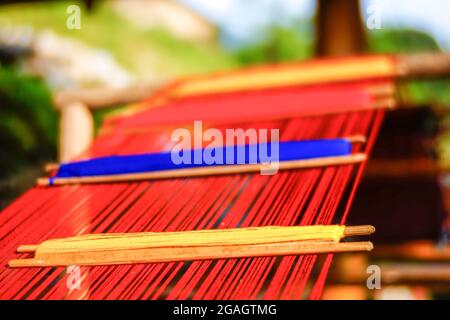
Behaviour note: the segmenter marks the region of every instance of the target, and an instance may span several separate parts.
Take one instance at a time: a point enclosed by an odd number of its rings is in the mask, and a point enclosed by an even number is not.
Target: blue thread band
[[[181,150],[178,158],[190,159],[191,163],[184,163],[176,164],[172,159],[171,152],[113,156],[96,158],[88,160],[62,164],[60,167],[56,176],[50,179],[50,186],[55,182],[51,179],[58,178],[65,178],[137,173],[190,168],[202,167],[212,165],[245,164],[264,163],[272,157],[272,147],[271,143],[264,143],[262,144],[253,144],[230,147],[224,147],[187,150],[185,155]],[[279,155],[277,161],[285,161],[348,155],[351,153],[351,143],[344,139],[324,139],[322,140],[290,141],[282,142],[278,143]],[[219,159],[219,163],[213,163],[206,161],[203,155],[210,155],[209,159]],[[269,156],[267,159],[258,153],[261,148],[268,148],[263,150],[262,155],[266,154]],[[193,163],[195,159],[199,163]],[[227,154],[232,155],[227,158]]]

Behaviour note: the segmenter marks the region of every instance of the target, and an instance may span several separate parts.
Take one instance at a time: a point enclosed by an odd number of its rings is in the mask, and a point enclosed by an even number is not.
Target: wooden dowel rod
[[[373,109],[388,109],[388,110],[397,108],[398,102],[395,97],[383,97],[385,98],[380,98],[373,101],[372,106]]]
[[[58,164],[60,163],[47,163],[46,165],[45,163],[44,170],[46,172],[52,172],[58,170],[60,165]]]
[[[413,283],[446,282],[450,282],[450,266],[447,264],[417,264],[395,263],[386,263],[384,264],[380,264],[382,275],[382,282],[386,284],[399,283]]]
[[[57,178],[53,180],[53,185],[81,184],[86,183],[98,183],[121,182],[164,179],[209,176],[214,175],[241,174],[268,171],[275,168],[262,164],[247,164],[243,165],[231,165],[213,166],[193,168],[161,171],[133,174],[126,174],[64,178]],[[358,163],[365,161],[368,157],[362,153],[357,153],[352,155],[344,156],[328,157],[289,161],[282,161],[278,163],[278,170],[284,170],[301,169],[328,166],[343,165]],[[50,186],[50,178],[39,178],[36,183],[40,186]]]
[[[354,242],[342,243],[311,241],[298,241],[296,242],[290,242],[266,244],[255,244],[230,246],[226,245],[190,247],[176,247],[156,248],[133,250],[93,251],[87,252],[72,252],[42,255],[34,259],[18,259],[10,260],[8,264],[11,267],[42,267],[51,266],[51,267],[72,265],[87,266],[148,263],[171,262],[185,261],[219,259],[272,256],[278,256],[344,252],[363,251],[368,251],[372,250],[373,246],[371,242]]]
[[[346,226],[344,230],[344,236],[352,236],[369,235],[374,233],[375,231],[375,227],[371,225],[364,225],[360,226]]]
[[[354,135],[346,137],[343,138],[351,143],[366,143],[367,141],[367,140],[366,136],[362,135]]]
[[[386,84],[381,84],[373,85],[368,88],[368,91],[373,95],[377,97],[389,97],[394,95],[396,91],[396,87],[394,83],[384,83]]]
[[[393,259],[400,260],[423,261],[441,261],[450,262],[450,246],[439,247],[434,243],[430,241],[425,241],[417,240],[395,245],[382,245],[377,247],[371,255],[376,259]]]
[[[450,54],[442,52],[427,52],[425,53],[418,53],[401,55],[395,56],[396,63],[395,65],[396,75],[400,77],[414,78],[415,77],[427,77],[446,76],[450,75]]]
[[[54,101],[57,108],[61,109],[69,103],[77,102],[81,102],[85,104],[90,108],[101,108],[140,101],[151,96],[152,93],[162,85],[162,83],[151,83],[147,84],[143,84],[135,85],[123,88],[97,87],[97,88],[61,90],[54,95]]]
[[[351,226],[327,225],[315,225],[311,226],[272,226],[226,229],[216,229],[183,231],[161,232],[115,233],[109,233],[89,234],[59,239],[47,240],[41,244],[41,249],[55,251],[73,250],[82,251],[86,249],[89,250],[94,247],[100,247],[107,250],[122,248],[126,245],[129,248],[134,248],[181,245],[211,245],[218,244],[236,245],[244,243],[270,243],[288,241],[310,240],[319,241],[331,241],[338,242],[343,238],[348,236],[369,235],[375,232],[375,228],[371,225]],[[40,244],[33,244],[31,245],[22,245],[18,247],[17,252],[34,252],[39,248]]]
[[[38,245],[22,245],[18,247],[16,251],[19,253],[30,253],[35,252],[38,247]]]

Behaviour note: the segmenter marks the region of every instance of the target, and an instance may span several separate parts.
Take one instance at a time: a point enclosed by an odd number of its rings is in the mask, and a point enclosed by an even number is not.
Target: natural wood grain
[[[414,261],[435,261],[450,262],[450,245],[439,246],[431,241],[421,240],[415,240],[417,241],[412,241],[394,245],[380,245],[372,254],[374,258],[383,259],[409,260]]]
[[[71,160],[86,150],[91,144],[94,137],[94,121],[93,116],[86,104],[79,102],[74,102],[66,104],[61,110],[60,119],[59,155],[59,162],[66,162]]]
[[[400,55],[396,56],[395,71],[396,69],[396,76],[409,78],[420,77],[434,77],[450,75],[450,54],[442,52],[424,52],[422,53],[417,53]]]
[[[345,227],[344,232],[344,236],[352,236],[369,235],[374,233],[375,231],[375,227],[371,225],[362,225],[360,226],[349,226]]]
[[[84,266],[126,264],[149,263],[201,260],[234,258],[295,255],[327,253],[337,252],[370,251],[373,247],[372,242],[355,242],[341,243],[314,241],[297,241],[292,242],[265,244],[255,244],[228,246],[224,245],[200,247],[156,248],[130,250],[126,249],[111,251],[72,252],[53,254],[39,254],[35,259],[15,259],[9,261],[9,267],[33,267],[77,265]]]
[[[318,225],[314,226],[276,226],[230,229],[222,229],[170,232],[151,232],[116,234],[91,234],[59,239],[48,240],[38,245],[22,245],[16,250],[21,253],[34,252],[34,259],[16,259],[9,262],[9,267],[40,266],[91,265],[102,265],[163,262],[263,256],[294,255],[330,252],[367,251],[372,249],[372,244],[368,242],[359,242],[339,243],[341,239],[347,236],[367,235],[375,231],[372,226],[361,226],[347,227],[336,225],[327,226]]]
[[[83,103],[91,109],[95,109],[109,107],[117,105],[131,103],[141,101],[146,98],[150,97],[153,92],[163,84],[161,83],[155,83],[151,84],[140,84],[122,88],[113,88],[105,87],[89,88],[65,90],[58,91],[54,95],[54,101],[57,108],[62,109],[68,104],[75,103]]]

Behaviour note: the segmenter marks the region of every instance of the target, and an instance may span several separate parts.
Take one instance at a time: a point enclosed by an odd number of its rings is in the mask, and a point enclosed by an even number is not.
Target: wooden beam
[[[395,245],[377,245],[376,249],[372,253],[370,257],[380,259],[387,259],[425,261],[450,261],[450,246],[439,247],[434,243],[430,241],[413,241]]]
[[[86,105],[91,109],[105,108],[117,105],[131,103],[143,100],[151,96],[151,95],[155,89],[160,87],[160,84],[143,84],[141,85],[136,85],[124,88],[111,88],[107,87],[78,89],[66,90],[62,90],[54,94],[54,100],[55,106],[59,109],[61,109],[68,104],[76,102],[80,102]]]
[[[92,114],[87,105],[81,102],[72,102],[67,104],[61,109],[60,120],[59,158],[59,162],[66,162],[72,160],[86,150],[90,145],[94,137],[94,122]]]
[[[316,20],[317,40],[317,45],[316,52],[318,56],[343,56],[353,54],[361,53],[365,51],[366,43],[364,30],[360,13],[360,6],[358,0],[319,0],[318,5],[318,11]]]

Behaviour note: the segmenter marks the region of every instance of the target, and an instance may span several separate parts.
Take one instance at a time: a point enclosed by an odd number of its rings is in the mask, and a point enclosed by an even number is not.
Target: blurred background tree
[[[50,91],[42,80],[22,75],[12,68],[1,67],[0,72],[0,180],[0,205],[5,204],[17,196],[17,190],[22,190],[24,185],[32,185],[40,167],[44,163],[53,159],[56,152],[57,124],[57,115],[52,105]]]

